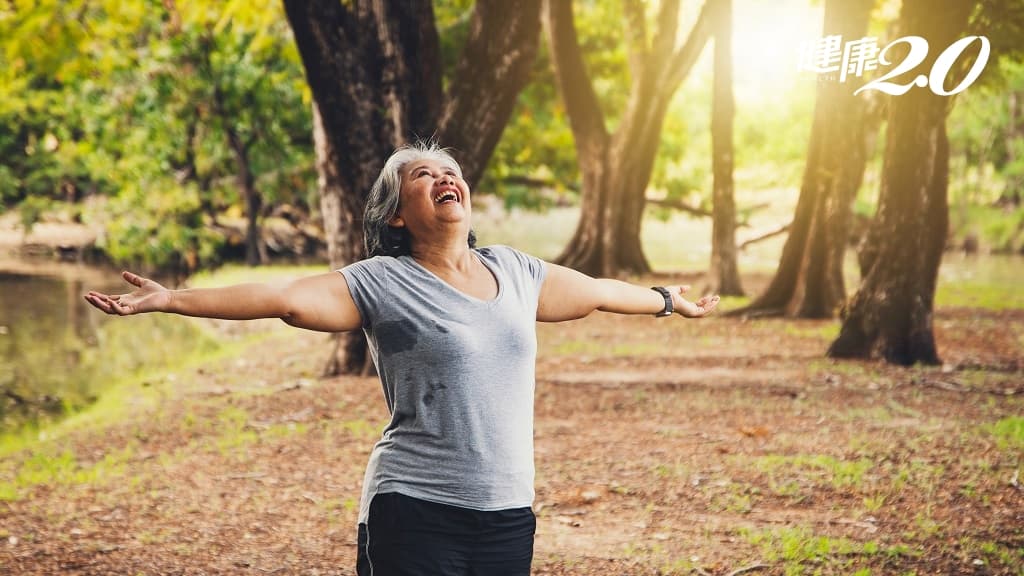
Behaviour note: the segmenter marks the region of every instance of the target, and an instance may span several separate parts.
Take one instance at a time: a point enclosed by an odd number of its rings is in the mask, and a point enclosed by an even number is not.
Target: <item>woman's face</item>
[[[424,238],[433,231],[455,226],[468,231],[470,225],[471,205],[469,188],[465,181],[460,177],[457,169],[449,163],[433,159],[420,159],[406,164],[400,171],[402,182],[400,193],[398,214],[388,223],[393,226],[406,227],[414,238]]]

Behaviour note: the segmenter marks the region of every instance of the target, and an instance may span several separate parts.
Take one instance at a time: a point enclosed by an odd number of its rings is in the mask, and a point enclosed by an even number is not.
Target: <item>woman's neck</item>
[[[472,254],[467,242],[464,238],[461,242],[456,243],[421,245],[413,245],[411,249],[411,255],[419,263],[432,270],[454,271],[460,273],[468,273],[471,269],[473,262]]]

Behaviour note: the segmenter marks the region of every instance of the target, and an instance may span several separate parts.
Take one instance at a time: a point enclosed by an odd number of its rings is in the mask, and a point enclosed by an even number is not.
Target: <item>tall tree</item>
[[[736,216],[733,175],[734,165],[733,128],[735,110],[735,101],[733,93],[732,48],[732,0],[720,0],[715,3],[712,13],[712,25],[714,37],[714,68],[711,127],[713,182],[713,218],[711,263],[709,271],[706,292],[738,296],[743,295],[737,260],[737,249],[735,240]]]
[[[285,8],[305,67],[316,108],[315,133],[321,198],[331,266],[337,268],[364,256],[361,215],[371,185],[391,150],[415,137],[433,137],[453,148],[471,188],[478,182],[514,106],[518,94],[526,84],[539,36],[540,0],[479,1],[474,7],[468,36],[445,92],[443,63],[432,3],[428,0],[352,0],[284,0]],[[361,333],[343,335],[327,369],[328,373],[365,371],[369,364]]]
[[[776,273],[766,290],[748,306],[736,313],[755,315],[781,315],[806,318],[832,318],[846,298],[842,269],[852,213],[852,203],[861,184],[866,165],[865,96],[853,96],[860,83],[857,77],[851,76],[847,82],[823,81],[817,85],[814,117],[801,189],[795,213]],[[824,17],[824,35],[840,35],[845,40],[860,39],[866,32],[874,0],[826,0]]]
[[[625,273],[645,273],[651,270],[641,246],[640,231],[647,187],[650,180],[665,115],[673,94],[686,77],[710,35],[709,6],[718,0],[708,0],[685,42],[677,44],[680,9],[679,0],[664,0],[659,7],[657,30],[649,38],[643,3],[639,0],[623,0],[625,31],[630,64],[631,86],[627,105],[614,132],[610,132],[592,81],[585,67],[575,25],[572,4],[569,0],[547,0],[545,14],[556,76],[572,129],[582,180],[581,215],[572,239],[557,260],[563,264],[592,275],[613,276]]]
[[[904,94],[892,97],[878,209],[861,255],[863,279],[858,291],[844,309],[842,330],[827,352],[830,357],[871,357],[877,355],[892,363],[906,365],[918,363],[935,364],[939,362],[933,331],[932,316],[937,274],[946,240],[948,224],[947,190],[949,150],[946,129],[946,118],[953,104],[953,98],[937,95],[924,88],[915,88]],[[949,1],[938,11],[929,0],[905,0],[901,9],[899,26],[901,34],[925,37],[931,50],[919,69],[930,70],[942,50],[957,40],[966,28],[975,2],[968,0]],[[951,73],[944,83],[948,88],[959,84],[959,74]],[[901,83],[914,80],[904,76]]]

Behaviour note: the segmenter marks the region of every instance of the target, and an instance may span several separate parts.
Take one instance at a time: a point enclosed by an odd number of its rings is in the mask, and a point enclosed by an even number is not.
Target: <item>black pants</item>
[[[396,493],[376,494],[371,502],[367,524],[359,524],[357,576],[528,576],[530,572],[536,523],[535,517],[530,507],[486,512],[429,502]]]

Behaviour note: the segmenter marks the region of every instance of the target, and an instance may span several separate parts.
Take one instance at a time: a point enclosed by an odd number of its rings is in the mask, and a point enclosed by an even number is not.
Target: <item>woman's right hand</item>
[[[130,293],[110,295],[94,291],[89,292],[84,296],[87,302],[108,314],[124,316],[148,312],[167,311],[170,301],[170,291],[160,284],[154,281],[126,271],[121,273],[124,280],[138,288]]]

